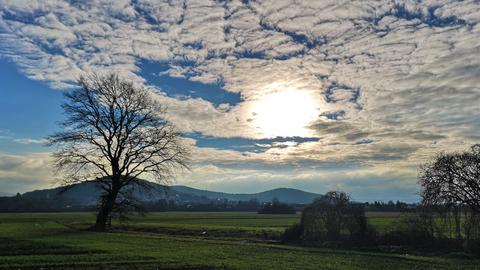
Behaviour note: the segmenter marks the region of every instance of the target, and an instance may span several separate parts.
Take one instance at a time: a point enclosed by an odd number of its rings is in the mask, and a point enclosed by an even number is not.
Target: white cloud
[[[23,155],[15,155],[0,153],[0,190],[10,193],[19,192],[24,192],[42,188],[50,188],[55,186],[55,176],[52,172],[52,168],[50,164],[50,157],[49,153],[34,153]]]
[[[48,141],[45,139],[41,139],[23,138],[20,138],[12,140],[17,143],[24,144],[44,144]]]
[[[166,74],[207,83],[222,82],[226,91],[240,93],[243,100],[234,106],[216,106],[203,99],[177,99],[163,95],[157,97],[171,109],[168,116],[181,130],[217,137],[261,138],[266,136],[253,123],[252,106],[267,93],[284,89],[307,91],[319,106],[319,118],[310,125],[312,132],[320,141],[271,148],[261,153],[214,149],[196,149],[198,162],[253,162],[297,162],[301,160],[359,162],[367,167],[379,163],[389,167],[401,166],[400,161],[418,165],[434,151],[460,149],[480,139],[480,111],[478,103],[480,99],[480,47],[478,43],[480,36],[480,8],[475,1],[314,1],[294,2],[290,0],[243,3],[239,1],[218,2],[214,1],[88,1],[84,2],[0,0],[0,55],[10,57],[29,78],[46,81],[56,88],[68,88],[81,72],[117,70],[124,76],[145,84],[139,74],[140,60],[169,61],[170,67]],[[408,171],[411,179],[415,178],[415,169]],[[193,65],[183,65],[181,61],[190,61]],[[339,117],[327,116],[337,112]]]

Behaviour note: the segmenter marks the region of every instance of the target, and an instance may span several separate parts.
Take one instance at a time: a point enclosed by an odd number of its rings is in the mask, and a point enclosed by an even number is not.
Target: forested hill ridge
[[[281,201],[290,204],[307,204],[322,195],[289,188],[280,188],[257,193],[248,194],[242,193],[236,194],[203,190],[180,185],[166,186],[150,182],[144,181],[142,182],[148,184],[148,188],[141,186],[134,186],[132,190],[133,197],[148,204],[154,204],[160,201],[171,203],[178,205],[193,205],[219,203],[227,201],[241,201],[245,202],[252,201],[259,203],[269,202],[276,198]],[[21,194],[11,197],[0,197],[1,204],[0,211],[19,210],[64,210],[69,208],[74,209],[81,209],[95,206],[101,193],[100,187],[94,182],[86,182],[73,185],[66,189],[61,187],[49,189],[37,190]]]
[[[307,204],[312,202],[316,198],[322,195],[313,193],[291,188],[278,188],[262,192],[249,194],[243,193],[233,193],[215,192],[206,190],[202,190],[189,187],[185,186],[177,185],[179,186],[171,186],[169,190],[181,194],[188,194],[197,196],[202,197],[206,197],[210,199],[226,199],[232,201],[248,201],[254,199],[258,200],[260,202],[269,202],[276,198],[281,201],[286,203],[295,204]]]

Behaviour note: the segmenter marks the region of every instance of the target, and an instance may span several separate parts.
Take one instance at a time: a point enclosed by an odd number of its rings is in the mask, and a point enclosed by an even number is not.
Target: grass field
[[[480,260],[469,259],[456,256],[415,256],[407,254],[390,254],[386,253],[337,250],[282,245],[270,240],[277,236],[288,226],[298,221],[299,215],[260,215],[252,213],[165,212],[167,213],[151,213],[145,217],[136,218],[126,225],[116,225],[117,231],[109,233],[100,233],[85,231],[86,227],[94,221],[94,215],[90,213],[36,213],[0,214],[0,269],[48,269],[52,268],[65,269],[480,269]],[[395,213],[368,213],[369,220],[380,231],[388,230],[400,217]]]

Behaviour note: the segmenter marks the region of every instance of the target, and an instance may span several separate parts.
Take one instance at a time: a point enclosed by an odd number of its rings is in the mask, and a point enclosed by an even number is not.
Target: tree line
[[[234,211],[257,212],[263,214],[293,214],[297,212],[301,212],[309,204],[291,204],[283,202],[275,198],[270,202],[261,202],[256,199],[252,199],[247,201],[240,201],[224,199],[210,199],[203,197],[202,201],[194,201],[163,198],[153,201],[139,201],[138,204],[140,204],[143,212],[156,211]],[[74,199],[66,196],[62,192],[55,194],[49,194],[49,196],[44,196],[28,194],[23,195],[18,193],[16,196],[4,197],[0,197],[0,212],[44,212],[93,211],[97,211],[97,206],[93,205],[86,205],[79,203]],[[386,203],[385,202],[361,203],[367,211],[373,212],[377,211],[386,212],[410,212],[415,211],[417,205],[404,203],[399,201],[395,203],[391,202]]]

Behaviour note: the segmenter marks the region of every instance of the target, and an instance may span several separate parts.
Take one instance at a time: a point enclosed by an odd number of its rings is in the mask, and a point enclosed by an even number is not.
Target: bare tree
[[[480,144],[476,144],[471,147],[470,151],[466,151],[459,153],[441,153],[436,156],[434,160],[422,166],[419,177],[419,182],[422,187],[422,202],[426,205],[438,205],[449,208],[467,207],[472,211],[480,214]]]
[[[188,160],[188,151],[182,145],[180,141],[180,135],[170,123],[164,119],[165,108],[152,98],[149,91],[140,87],[136,87],[133,83],[122,80],[116,75],[101,76],[93,74],[87,77],[81,77],[78,82],[81,87],[65,93],[66,101],[62,106],[67,119],[61,124],[63,131],[54,134],[49,137],[49,144],[58,147],[54,154],[54,165],[64,176],[61,183],[65,186],[90,180],[98,183],[102,190],[96,222],[92,229],[97,230],[105,230],[108,219],[114,210],[123,202],[131,202],[128,197],[129,188],[135,185],[145,185],[145,181],[139,181],[139,175],[149,175],[158,182],[162,182],[171,178],[177,169],[186,168]]]

